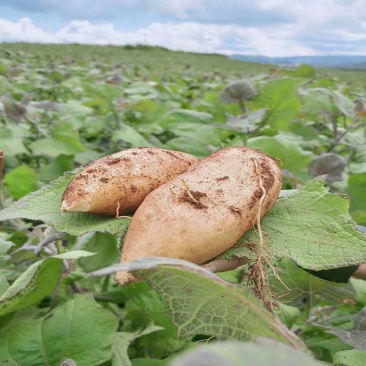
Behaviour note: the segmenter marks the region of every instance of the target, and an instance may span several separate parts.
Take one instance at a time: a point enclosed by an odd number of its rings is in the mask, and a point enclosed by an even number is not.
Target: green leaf
[[[77,236],[93,231],[103,232],[118,236],[122,236],[122,232],[129,224],[129,219],[120,219],[84,213],[69,213],[61,214],[60,209],[62,195],[70,181],[80,172],[80,168],[76,170],[68,173],[52,183],[12,204],[11,206],[0,211],[0,221],[22,218],[33,220],[41,220],[53,226],[58,232],[65,232]]]
[[[134,347],[140,356],[160,358],[165,357],[187,345],[190,341],[177,338],[177,329],[164,309],[164,305],[156,292],[148,287],[143,281],[139,283],[135,283],[129,286],[120,288],[119,297],[126,298],[125,307],[127,314],[124,325],[122,329],[125,332],[135,332],[141,329],[149,329],[152,323],[161,328],[158,334],[153,333],[141,335],[134,343]],[[152,349],[151,344],[155,344]]]
[[[290,141],[284,137],[278,136],[270,137],[264,136],[252,138],[247,140],[247,146],[261,151],[279,160],[278,165],[283,169],[289,171],[297,177],[306,179],[308,175],[307,169],[313,158],[313,154],[310,152],[302,150],[297,143]]]
[[[291,123],[295,118],[297,114],[300,110],[301,106],[298,94],[298,88],[307,80],[300,78],[288,78],[267,82],[261,89],[258,98],[258,103],[260,108],[268,108],[268,113],[266,117],[267,123],[273,128],[285,131],[289,131]]]
[[[62,269],[62,262],[57,259],[50,258],[50,259],[38,261],[32,265],[24,272],[16,280],[0,298],[0,315],[4,315],[37,303],[50,294],[57,284],[60,278]]]
[[[0,132],[0,146],[4,153],[4,157],[9,156],[14,156],[20,154],[28,154],[28,150],[26,148],[23,143],[22,138],[17,132],[19,128],[15,127],[12,129],[2,126],[1,125]]]
[[[6,174],[3,180],[5,185],[11,194],[14,199],[17,200],[32,192],[36,191],[38,188],[38,183],[36,177],[35,171],[27,165],[20,165]]]
[[[130,126],[123,124],[125,125],[121,125],[119,130],[114,132],[113,136],[112,137],[112,141],[118,141],[122,140],[129,143],[131,148],[135,147],[146,146],[152,146],[152,144],[147,140],[134,128]]]
[[[333,361],[333,365],[336,366],[363,366],[365,365],[366,355],[366,351],[358,350],[359,349],[354,349],[352,350],[342,351],[335,354]]]
[[[269,366],[317,366],[326,365],[321,362],[315,360],[306,354],[296,351],[285,345],[278,342],[272,342],[267,339],[262,339],[252,343],[247,343],[235,341],[219,342],[214,342],[204,345],[197,346],[187,351],[173,359],[169,366],[190,366],[194,365],[211,366]]]
[[[71,359],[79,366],[99,365],[112,358],[111,348],[113,343],[113,337],[118,325],[118,319],[108,311],[102,308],[92,299],[85,295],[76,295],[74,299],[58,307],[51,313],[40,319],[32,319],[24,321],[10,331],[7,338],[0,341],[0,359],[8,365],[15,365],[50,366],[59,365],[67,359]],[[9,354],[8,358],[4,359],[5,354]]]
[[[112,350],[113,355],[112,360],[112,366],[130,366],[131,364],[127,351],[130,344],[132,342],[136,339],[145,335],[164,329],[164,328],[157,326],[151,325],[141,331],[133,332],[119,332],[114,335]]]
[[[194,123],[202,123],[204,124],[212,121],[212,115],[208,113],[195,111],[196,110],[180,109],[176,109],[170,112],[169,112],[161,119],[160,123],[164,128],[169,129],[173,129],[181,123],[189,122]]]
[[[352,197],[350,202],[351,206],[351,210],[354,211],[358,210],[366,212],[366,197],[365,193],[366,181],[366,173],[359,174],[353,174],[349,176],[348,183],[347,193]]]
[[[354,348],[366,351],[366,306],[358,313],[354,320],[354,324],[352,329],[347,330],[336,327],[330,325],[318,324],[317,325],[322,327],[328,330],[328,332],[335,335],[339,338],[345,343],[353,347]]]
[[[43,299],[46,296],[50,295],[60,279],[62,268],[62,263],[61,259],[75,259],[94,254],[83,251],[72,251],[41,260],[32,264],[29,268],[18,277],[15,281],[3,294],[0,298],[0,316],[23,308],[37,303]]]
[[[337,304],[341,302],[345,299],[355,298],[355,292],[350,284],[339,284],[324,280],[313,275],[300,268],[291,260],[283,260],[278,268],[278,273],[280,280],[271,275],[271,290],[280,296],[282,302],[295,306],[300,306],[306,303],[314,303],[315,296],[319,296],[325,299],[331,303]]]
[[[74,155],[78,153],[86,151],[86,148],[80,143],[78,131],[74,129],[72,123],[60,121],[53,126],[51,133],[51,137],[42,139],[32,142],[29,146],[35,155],[47,156],[48,157],[55,158],[62,154],[67,155]]]
[[[48,165],[44,166],[40,169],[39,175],[38,175],[40,179],[44,181],[49,182],[58,178],[64,174],[65,172],[70,171],[73,169],[74,165],[74,160],[72,156],[59,155],[56,159],[53,159]]]
[[[87,235],[80,248],[87,251],[96,253],[96,255],[89,258],[82,258],[79,260],[79,264],[85,272],[90,272],[103,267],[110,265],[114,262],[120,257],[120,252],[118,249],[117,237],[106,234],[98,233],[91,233]]]
[[[325,118],[327,122],[331,118],[336,118],[343,115],[348,116],[353,115],[354,104],[346,97],[339,92],[333,91],[323,88],[314,88],[310,89],[305,89],[301,90],[304,107],[305,112],[308,118],[319,119],[319,116]]]
[[[225,339],[232,338],[244,340],[251,340],[257,337],[267,337],[279,340],[298,348],[302,347],[298,338],[292,334],[282,325],[264,308],[256,297],[247,291],[237,286],[231,284],[203,268],[186,261],[175,259],[148,257],[115,268],[123,268],[133,272],[148,283],[151,287],[157,291],[169,315],[178,329],[178,337],[191,337],[195,335],[202,335],[213,336],[219,339]]]
[[[348,212],[349,202],[347,197],[329,193],[322,178],[317,178],[310,181],[304,186],[295,192],[277,200],[276,204],[268,214],[262,218],[261,223],[268,251],[276,259],[291,258],[300,266],[306,269],[320,270],[350,266],[366,262],[366,235],[356,228],[356,224],[352,222]],[[233,256],[247,256],[246,247],[258,242],[258,235],[254,230],[250,230],[230,249],[221,256],[227,258]]]

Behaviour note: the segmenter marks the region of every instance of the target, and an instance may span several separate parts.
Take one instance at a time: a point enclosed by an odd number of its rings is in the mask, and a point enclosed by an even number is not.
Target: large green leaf
[[[349,177],[348,181],[348,185],[347,192],[351,197],[351,208],[352,212],[357,213],[361,217],[362,217],[361,213],[362,211],[364,219],[356,222],[362,225],[366,225],[366,209],[365,205],[366,199],[366,173],[362,173],[358,174],[353,174]]]
[[[20,165],[6,174],[3,180],[5,185],[15,200],[17,200],[32,192],[36,191],[38,189],[38,185],[35,172],[33,169],[26,165]]]
[[[112,350],[113,355],[112,360],[112,366],[130,366],[132,365],[127,352],[129,346],[131,342],[138,338],[148,334],[154,333],[165,328],[157,326],[151,325],[145,329],[141,331],[131,332],[119,332],[114,335]]]
[[[297,264],[306,269],[319,270],[349,266],[366,262],[366,235],[357,228],[356,224],[352,222],[348,212],[349,204],[349,197],[329,193],[322,178],[316,178],[295,192],[280,198],[272,209],[261,221],[262,229],[265,235],[266,246],[268,250],[267,254],[272,256],[276,259],[287,258],[292,258]],[[226,258],[234,256],[248,256],[248,246],[253,246],[253,243],[258,243],[258,235],[254,230],[250,230],[230,249],[221,256]]]
[[[82,152],[86,151],[86,148],[81,144],[78,131],[74,129],[73,123],[58,121],[53,127],[50,137],[42,139],[35,141],[30,144],[30,148],[35,155],[40,155],[49,157],[54,158],[62,154],[67,155],[73,155]]]
[[[307,80],[300,78],[288,78],[268,82],[261,88],[257,102],[260,108],[267,108],[268,112],[266,118],[267,123],[273,128],[288,132],[291,123],[295,118],[297,114],[300,110],[301,106],[298,94],[298,88]]]
[[[79,366],[99,365],[112,358],[112,351],[113,337],[118,325],[118,320],[114,315],[101,307],[91,298],[85,295],[76,295],[74,299],[58,307],[54,311],[42,318],[26,320],[19,323],[2,336],[0,343],[0,363],[15,366],[43,366],[47,365],[52,366],[59,365],[67,359],[71,360]]]
[[[27,154],[28,152],[24,145],[22,140],[22,136],[16,132],[20,129],[15,126],[12,129],[7,127],[1,126],[0,131],[0,144],[1,148],[4,152],[4,156],[13,156],[19,154]]]
[[[95,232],[91,232],[93,233],[86,234],[81,243],[80,248],[81,249],[91,252],[96,253],[96,255],[91,257],[83,258],[79,259],[79,264],[85,272],[89,272],[110,265],[116,261],[120,256],[120,250],[118,249],[118,245],[117,238],[111,235]]]
[[[279,136],[270,137],[266,136],[252,138],[247,140],[247,145],[252,148],[257,149],[279,160],[278,165],[283,169],[289,171],[297,177],[306,179],[308,175],[307,169],[312,160],[313,156],[311,152],[302,150],[297,143],[291,141],[283,137]]]
[[[58,255],[41,260],[34,263],[24,272],[20,275],[12,285],[4,292],[0,298],[0,316],[23,308],[37,303],[53,291],[60,279],[62,268],[62,259],[75,259],[92,255],[95,253],[85,252],[87,251],[74,251]]]
[[[271,290],[277,294],[283,303],[299,306],[306,303],[312,304],[315,296],[320,296],[330,302],[336,304],[341,302],[345,299],[355,298],[355,292],[350,284],[340,284],[331,282],[317,277],[300,268],[291,260],[283,260],[277,270],[281,280],[280,280],[271,275]]]
[[[125,333],[133,333],[140,332],[140,330],[149,328],[152,323],[161,328],[158,334],[150,333],[141,334],[139,338],[134,341],[134,349],[138,351],[139,355],[148,357],[163,358],[187,345],[190,341],[186,339],[178,339],[177,334],[177,328],[172,322],[169,316],[165,311],[164,306],[157,293],[144,282],[138,282],[125,287],[119,287],[115,295],[119,300],[125,302],[125,309],[127,313],[122,330]],[[155,345],[151,349],[151,344]],[[107,293],[106,296],[112,295]]]
[[[92,273],[91,276],[102,275],[111,270],[127,270],[133,272],[148,283],[153,289],[157,291],[169,315],[178,329],[178,337],[191,337],[195,335],[202,335],[213,336],[219,339],[231,339],[251,340],[257,337],[267,337],[278,340],[297,348],[303,348],[301,341],[281,324],[263,307],[257,298],[248,291],[227,282],[203,268],[186,261],[166,258],[148,257],[123,265],[118,265]]]
[[[355,349],[352,350],[342,351],[335,354],[333,362],[334,366],[363,366],[365,365],[366,355],[366,351]]]
[[[77,170],[67,173],[62,177],[39,190],[30,194],[18,201],[12,204],[11,206],[0,211],[0,221],[18,218],[23,218],[33,220],[40,220],[50,224],[58,231],[67,233],[78,236],[91,231],[106,232],[117,236],[121,236],[123,231],[129,224],[129,219],[120,219],[84,213],[69,213],[61,214],[60,208],[62,196],[68,184],[77,174],[81,170]]]

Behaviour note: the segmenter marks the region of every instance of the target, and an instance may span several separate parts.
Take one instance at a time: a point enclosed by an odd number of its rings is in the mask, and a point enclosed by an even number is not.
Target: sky
[[[0,0],[0,42],[74,43],[91,44],[111,44],[115,45],[138,44],[159,45],[170,49],[197,52],[232,54],[260,55],[272,57],[327,55],[366,55],[366,0],[72,0],[68,1],[56,0]]]

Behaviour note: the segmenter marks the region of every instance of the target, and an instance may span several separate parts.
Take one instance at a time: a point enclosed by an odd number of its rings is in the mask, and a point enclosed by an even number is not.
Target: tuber
[[[190,166],[198,161],[194,156],[186,153],[156,148],[143,147],[125,150],[102,158],[91,163],[74,178],[67,187],[62,197],[61,212],[87,212],[97,214],[118,216],[135,211],[147,195],[156,188],[182,173]]]
[[[282,187],[282,177],[280,169],[273,158],[259,151],[244,147],[233,147],[222,149],[193,165],[185,172],[151,192],[144,200],[135,213],[127,231],[121,254],[121,264],[143,257],[154,256],[184,259],[198,264],[202,264],[216,257],[236,243],[244,233],[253,227],[257,220],[268,212],[276,201]],[[115,280],[122,285],[135,281],[135,277],[127,272],[117,272]]]

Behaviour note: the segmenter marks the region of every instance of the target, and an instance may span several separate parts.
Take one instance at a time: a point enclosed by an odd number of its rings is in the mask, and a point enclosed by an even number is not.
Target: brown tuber
[[[141,204],[134,215],[126,234],[120,262],[124,263],[143,257],[154,256],[184,259],[198,264],[202,264],[216,257],[236,243],[245,232],[252,228],[259,218],[266,214],[276,202],[282,186],[281,172],[274,159],[256,150],[244,147],[232,147],[216,152],[192,166],[185,172],[151,192]],[[122,285],[138,280],[129,272],[118,272],[115,280]]]
[[[194,156],[181,152],[156,148],[142,147],[122,151],[102,158],[91,163],[71,181],[63,194],[61,208],[61,212],[86,212],[103,215],[118,216],[129,213],[134,212],[149,193],[158,187],[182,173],[193,164],[199,161]]]

